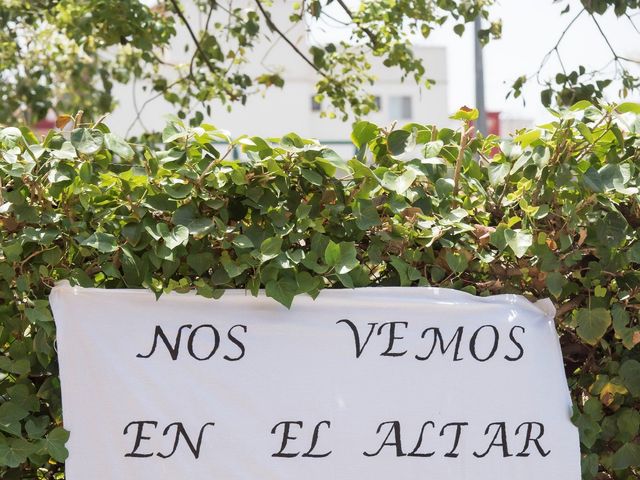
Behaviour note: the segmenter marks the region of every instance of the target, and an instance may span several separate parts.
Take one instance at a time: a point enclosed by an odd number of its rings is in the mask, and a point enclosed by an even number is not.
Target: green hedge
[[[219,297],[228,288],[248,289],[256,296],[263,287],[268,295],[288,307],[298,294],[318,295],[323,288],[348,288],[373,285],[430,285],[464,290],[474,294],[520,293],[531,298],[552,297],[558,309],[557,321],[582,444],[584,479],[633,479],[640,473],[640,323],[640,249],[639,228],[640,104],[598,107],[583,101],[539,129],[516,132],[509,141],[474,135],[470,124],[475,112],[459,111],[454,117],[462,123],[458,130],[413,124],[388,130],[364,121],[353,126],[354,157],[346,160],[316,142],[291,134],[278,139],[243,137],[233,140],[210,124],[188,129],[176,119],[163,132],[162,145],[131,145],[112,135],[104,125],[81,125],[70,133],[50,132],[42,142],[27,129],[0,129],[0,478],[63,478],[67,433],[63,428],[53,322],[46,297],[54,283],[62,278],[86,287],[148,288],[157,293],[194,290],[207,297]],[[234,160],[233,150],[241,150],[241,160]]]

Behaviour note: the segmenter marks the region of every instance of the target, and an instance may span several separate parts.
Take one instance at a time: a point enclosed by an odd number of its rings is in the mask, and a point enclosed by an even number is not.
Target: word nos
[[[152,345],[150,350],[147,354],[138,353],[135,357],[146,359],[151,357],[156,351],[160,340],[169,352],[171,359],[175,361],[179,358],[182,341],[183,331],[190,331],[187,339],[186,346],[188,354],[191,358],[200,361],[205,361],[211,359],[219,349],[221,344],[221,336],[218,328],[210,324],[203,324],[199,325],[194,328],[192,324],[187,324],[179,327],[172,342],[170,341],[163,329],[161,325],[156,325],[154,332]],[[237,336],[242,332],[247,333],[248,329],[246,325],[238,324],[229,328],[226,335],[228,342],[232,344],[234,349],[238,351],[234,355],[224,354],[223,359],[231,362],[240,360],[244,357],[246,349],[244,344]]]
[[[466,433],[470,422],[460,421],[449,422],[438,426],[433,420],[426,421],[408,438],[402,431],[401,421],[394,420],[381,422],[376,429],[377,440],[370,441],[371,448],[363,450],[362,455],[368,458],[383,455],[391,455],[397,457],[412,457],[429,458],[435,456],[454,459],[462,455],[471,455],[476,458],[482,458],[493,452],[503,458],[536,456],[547,457],[551,452],[542,445],[545,428],[541,422],[525,421],[516,426],[510,425],[503,421],[489,423],[484,430],[484,436],[462,444],[474,443],[477,447],[467,452],[460,452],[461,439]],[[275,424],[271,430],[271,434],[279,438],[279,448],[270,456],[283,459],[302,458],[318,459],[330,456],[334,452],[327,446],[328,440],[320,441],[321,432],[325,438],[331,433],[331,420],[322,420],[314,425],[311,434],[309,429],[305,430],[303,421],[282,421]],[[200,455],[205,431],[210,430],[215,426],[215,422],[207,422],[200,429],[195,442],[180,421],[171,423],[162,430],[162,437],[169,437],[172,443],[165,451],[152,452],[144,449],[142,443],[152,439],[152,434],[158,427],[158,421],[132,421],[124,428],[123,435],[133,434],[133,448],[123,456],[133,458],[159,457],[165,460],[175,454],[180,444],[184,443],[196,460]],[[305,440],[297,436],[305,432]],[[324,448],[318,447],[320,443],[324,444]]]

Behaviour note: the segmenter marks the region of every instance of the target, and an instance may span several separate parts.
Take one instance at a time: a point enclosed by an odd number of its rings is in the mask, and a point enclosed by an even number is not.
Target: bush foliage
[[[558,309],[557,322],[582,445],[584,478],[631,480],[640,473],[640,323],[640,247],[639,228],[640,104],[599,107],[582,102],[537,129],[516,132],[509,140],[472,134],[474,112],[460,111],[454,116],[463,125],[457,130],[414,124],[388,129],[363,121],[353,127],[354,158],[345,159],[315,141],[290,134],[276,140],[245,136],[236,139],[208,124],[188,129],[177,119],[163,131],[162,144],[131,145],[111,134],[103,124],[78,126],[70,132],[51,131],[41,142],[31,131],[11,127],[0,130],[0,476],[4,478],[63,478],[67,433],[63,428],[52,316],[46,299],[52,285],[61,278],[86,287],[150,289],[157,293],[195,290],[206,297],[218,297],[228,288],[248,289],[253,295],[266,295],[289,307],[297,294],[318,295],[323,288],[348,288],[376,285],[428,285],[465,290],[474,294],[519,293],[531,298],[552,297]]]

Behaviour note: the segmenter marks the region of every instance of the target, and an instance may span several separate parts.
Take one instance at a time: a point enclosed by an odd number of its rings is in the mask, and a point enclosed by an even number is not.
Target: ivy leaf
[[[0,143],[4,144],[8,147],[14,147],[22,137],[22,133],[18,128],[14,127],[6,127],[1,129],[0,130]]]
[[[104,135],[100,130],[95,129],[77,128],[72,131],[70,138],[71,143],[80,154],[92,155],[98,152],[103,147]]]
[[[532,234],[523,230],[518,230],[504,229],[504,237],[508,246],[512,249],[517,258],[524,256],[533,243],[533,238]]]
[[[263,263],[277,256],[281,253],[281,249],[283,241],[281,237],[276,236],[265,239],[261,244],[260,249],[260,258]]]
[[[640,115],[640,104],[638,103],[626,102],[619,104],[616,109],[618,112],[623,113],[630,113],[628,112],[634,113]]]
[[[187,260],[188,265],[199,275],[201,275],[212,267],[214,262],[214,258],[212,252],[201,252],[188,255]]]
[[[282,278],[284,279],[272,280],[266,283],[265,290],[267,296],[273,298],[287,308],[291,307],[294,297],[298,292],[298,285],[294,280],[286,278]]]
[[[178,225],[167,235],[163,235],[163,237],[165,244],[170,250],[174,250],[176,248],[181,245],[186,244],[189,238],[189,230],[186,226]]]
[[[30,322],[34,323],[47,322],[52,322],[53,318],[50,311],[46,305],[41,305],[34,308],[26,308],[25,313]]]
[[[391,172],[386,172],[383,176],[382,183],[384,187],[397,193],[400,194],[404,193],[412,184],[415,180],[417,176],[416,172],[412,169],[408,169],[400,175],[395,174]]]
[[[82,240],[81,245],[93,248],[97,250],[102,253],[108,253],[113,252],[118,249],[117,241],[116,237],[112,234],[100,232],[95,232],[83,241]]]
[[[331,240],[327,246],[324,253],[324,258],[327,265],[334,267],[337,274],[345,274],[354,269],[359,263],[357,259],[357,254],[354,242],[345,242],[335,243]]]
[[[405,130],[393,130],[388,136],[387,141],[390,153],[395,156],[399,156],[404,153],[408,146],[411,138],[411,133]]]
[[[242,266],[237,263],[232,259],[227,251],[224,251],[221,256],[220,260],[223,267],[229,276],[230,278],[234,278],[240,275],[247,267]]]
[[[568,282],[564,275],[558,272],[551,272],[546,276],[545,282],[550,293],[559,299],[563,288]]]
[[[468,261],[464,254],[450,251],[446,251],[445,258],[448,264],[452,271],[458,274],[463,273],[467,269],[468,265]]]
[[[25,424],[25,429],[28,435],[32,439],[36,439],[41,438],[44,434],[48,426],[50,421],[49,417],[45,415],[34,417],[29,418]]]
[[[640,465],[640,445],[633,443],[625,443],[614,453],[611,462],[613,470],[623,470],[632,466],[636,466]]]
[[[493,186],[503,183],[504,180],[509,173],[511,168],[511,165],[507,163],[493,163],[488,166],[488,175],[490,183]]]
[[[28,373],[31,367],[29,360],[24,358],[18,359],[13,361],[8,357],[0,356],[0,370],[21,375]]]
[[[45,447],[51,457],[58,462],[63,462],[68,458],[69,453],[65,445],[69,438],[70,433],[63,428],[59,427],[55,427],[45,438]]]
[[[640,397],[640,363],[636,360],[630,359],[621,364],[619,372],[622,381],[634,397]]]
[[[163,130],[162,135],[162,139],[163,143],[170,143],[176,140],[185,138],[188,136],[188,132],[182,124],[182,122],[176,119],[176,120],[169,122]]]
[[[578,427],[580,440],[583,445],[588,448],[591,449],[598,439],[601,432],[601,428],[599,424],[588,415],[584,414],[578,414],[573,420],[576,426]]]
[[[584,308],[577,311],[577,333],[585,342],[591,345],[597,344],[612,323],[612,319],[609,310],[602,308],[596,308],[592,309]]]
[[[463,107],[453,114],[449,118],[456,120],[472,121],[477,119],[479,116],[479,112],[476,108],[470,109],[466,107]]]
[[[356,219],[356,225],[362,230],[366,230],[380,224],[380,218],[376,209],[372,201],[367,199],[358,199],[354,204],[353,209],[353,213]]]
[[[26,461],[28,456],[35,452],[36,447],[23,438],[12,438],[6,439],[4,436],[0,435],[0,465],[5,465],[11,468],[16,468]]]
[[[0,407],[0,429],[16,435],[20,435],[21,428],[20,421],[28,416],[28,410],[19,405],[14,401],[5,401]]]
[[[315,185],[319,186],[323,184],[323,177],[319,173],[314,170],[302,168],[301,170],[301,174],[306,180]]]
[[[619,432],[616,438],[620,441],[624,443],[633,441],[637,435],[640,427],[640,412],[631,408],[623,408],[616,413],[616,422]]]
[[[234,239],[232,243],[237,246],[241,248],[253,248],[254,245],[250,238],[245,235],[241,234],[242,235],[239,235]]]
[[[130,160],[134,157],[135,153],[129,144],[118,136],[111,133],[106,133],[104,136],[104,141],[106,148],[114,153],[120,157],[124,160]]]
[[[356,147],[361,148],[376,137],[378,132],[378,128],[375,124],[365,121],[359,121],[354,124],[352,133],[351,138]]]

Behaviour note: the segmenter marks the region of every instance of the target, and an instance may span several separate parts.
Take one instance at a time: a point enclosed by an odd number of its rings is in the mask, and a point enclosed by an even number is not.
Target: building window
[[[314,112],[319,112],[321,109],[321,103],[319,102],[315,99],[315,96],[312,96],[311,99],[311,110]]]
[[[380,111],[382,106],[381,99],[382,98],[378,95],[377,94],[374,98],[374,102],[378,111]]]
[[[389,115],[392,120],[403,120],[412,118],[412,100],[411,96],[391,96],[389,104]]]

